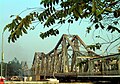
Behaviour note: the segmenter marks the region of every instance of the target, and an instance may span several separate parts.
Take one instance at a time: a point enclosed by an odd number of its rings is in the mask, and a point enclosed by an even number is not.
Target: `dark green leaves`
[[[102,28],[100,29],[104,29],[105,28],[101,22],[95,24],[95,29]]]
[[[50,36],[50,35],[53,36],[54,35],[55,37],[58,33],[59,35],[59,33],[58,29],[56,29],[54,30],[53,28],[51,29],[46,32],[40,34],[40,37],[43,39]]]
[[[73,21],[74,20],[70,19],[69,18],[68,23],[73,23]]]
[[[59,3],[59,0],[42,0],[40,4],[43,4],[45,8],[48,7],[52,7],[54,5]]]
[[[48,27],[54,24],[55,22],[55,20],[53,16],[49,16],[51,17],[48,17],[47,21],[45,22],[44,27],[47,26]]]
[[[42,0],[40,4],[42,4],[44,7],[42,11],[38,12],[33,12],[33,11],[29,14],[22,18],[20,16],[16,16],[16,18],[9,24],[4,28],[4,32],[7,28],[10,33],[8,40],[14,42],[21,36],[24,34],[27,34],[27,30],[30,29],[30,24],[32,24],[32,22],[36,22],[40,23],[44,25],[44,27],[50,27],[56,24],[57,21],[57,24],[65,24],[65,22],[67,22],[71,24],[75,21],[76,21],[80,20],[78,19],[89,18],[91,23],[94,25],[95,29],[100,29],[98,28],[105,29],[106,26],[102,24],[105,17],[107,17],[108,20],[110,16],[111,18],[111,15],[115,17],[113,20],[119,18],[120,14],[119,1],[99,0]],[[40,37],[44,39],[45,37],[49,37],[51,35],[55,35],[59,33],[59,31],[57,30],[50,29],[49,31],[40,34]],[[118,31],[120,33],[120,29],[110,25],[113,25],[113,24],[107,24],[107,30],[111,32]],[[112,22],[114,23],[115,26],[120,21],[116,20]],[[91,26],[87,28],[87,32],[89,33],[91,29]],[[11,15],[11,17],[15,16],[16,15]]]
[[[95,26],[95,29],[98,29],[99,27],[99,25],[97,23]]]
[[[89,33],[90,33],[91,27],[87,27],[87,28],[86,32]]]
[[[120,7],[119,9],[114,11],[114,17],[117,18],[120,16]]]
[[[18,38],[24,34],[22,33],[27,34],[27,29],[30,28],[30,24],[33,23],[31,22],[35,20],[35,17],[37,17],[37,13],[33,12],[35,13],[31,13],[24,18],[19,17],[21,16],[16,16],[15,20],[14,18],[13,21],[11,23],[5,26],[4,30],[4,32],[7,28],[10,33],[10,36],[8,38],[8,42],[13,41],[11,42],[15,42],[17,39]]]
[[[58,23],[58,24],[62,24],[65,23],[65,19],[62,20],[61,18],[59,22]]]
[[[101,48],[101,44],[99,43],[94,44],[96,45],[92,45],[86,46],[89,48],[94,51],[97,49],[100,49]]]
[[[105,28],[102,23],[100,23],[100,26],[103,30]]]
[[[108,31],[111,31],[112,34],[114,31],[118,31],[116,32],[120,33],[120,29],[116,27],[109,25],[107,28]]]
[[[26,35],[27,33],[26,29],[24,29],[23,27],[23,31]]]

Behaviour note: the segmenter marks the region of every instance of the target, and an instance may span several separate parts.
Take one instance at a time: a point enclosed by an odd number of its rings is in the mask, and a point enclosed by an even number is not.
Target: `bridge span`
[[[115,78],[119,78],[120,76],[120,53],[113,54],[105,56],[102,56],[97,54],[93,51],[87,47],[87,46],[78,35],[68,35],[64,34],[60,39],[54,49],[50,51],[50,52],[46,54],[43,52],[35,52],[35,53],[32,66],[32,73],[34,80],[37,80],[44,79],[52,77],[57,78],[62,80],[63,79],[69,80],[78,79],[78,80],[83,79],[87,80],[90,79],[96,79],[96,80],[100,78],[105,78],[110,80]]]

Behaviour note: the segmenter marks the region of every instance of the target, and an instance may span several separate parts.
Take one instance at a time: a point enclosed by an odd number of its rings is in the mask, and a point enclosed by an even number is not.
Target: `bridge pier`
[[[68,67],[69,69],[67,58],[68,60],[67,49],[66,40],[63,36],[62,48],[62,52],[63,60],[63,72],[68,72]]]

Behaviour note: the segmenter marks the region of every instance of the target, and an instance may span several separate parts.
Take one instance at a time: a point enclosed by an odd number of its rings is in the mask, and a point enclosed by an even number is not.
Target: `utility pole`
[[[4,55],[4,51],[3,47],[5,46],[3,46],[4,40],[4,30],[2,33],[2,47],[1,60],[1,79],[3,75],[3,65]]]

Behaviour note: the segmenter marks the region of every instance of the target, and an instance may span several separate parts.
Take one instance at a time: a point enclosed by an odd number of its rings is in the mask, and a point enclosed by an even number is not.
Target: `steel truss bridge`
[[[68,35],[64,34],[62,36],[53,50],[46,54],[43,52],[35,52],[35,53],[32,66],[32,73],[35,79],[36,80],[40,80],[41,78],[45,78],[43,79],[50,77],[59,78],[64,79],[62,78],[75,79],[79,78],[81,79],[88,78],[92,78],[93,80],[93,76],[95,78],[104,77],[108,78],[109,77],[120,77],[120,53],[105,56],[101,56],[97,54],[88,48],[87,46],[78,35]]]

